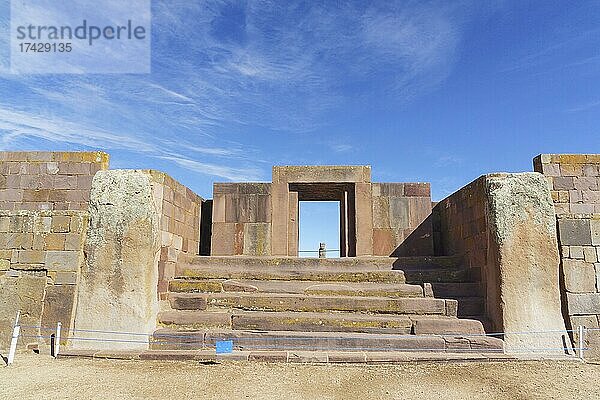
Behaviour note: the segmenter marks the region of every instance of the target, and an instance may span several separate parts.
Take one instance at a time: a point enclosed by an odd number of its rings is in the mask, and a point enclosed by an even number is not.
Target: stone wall
[[[484,176],[472,182],[445,199],[437,203],[432,212],[435,255],[458,255],[462,256],[466,266],[473,267],[479,267],[487,265],[488,246],[487,235],[486,194],[485,187],[486,177]]]
[[[9,210],[87,210],[90,192],[91,181],[96,171],[108,169],[109,158],[107,154],[102,152],[0,152],[0,209]]]
[[[433,255],[433,248],[432,227],[430,218],[432,207],[429,183],[372,183],[373,222],[373,256],[391,256]]]
[[[598,261],[600,257],[600,154],[543,154],[534,158],[533,163],[535,170],[544,174],[551,192],[557,216],[558,236],[561,258],[561,286],[563,293],[563,313],[568,327],[575,330],[581,325],[587,328],[595,329],[599,327],[600,313],[600,265]],[[586,335],[586,346],[595,357],[600,356],[600,332],[590,330]],[[573,332],[572,337],[574,344],[578,342],[577,332]]]
[[[161,249],[158,267],[159,277],[158,291],[161,298],[166,298],[168,282],[174,275],[179,253],[183,252],[195,255],[199,254],[200,240],[200,231],[201,211],[203,199],[188,188],[175,180],[168,175],[159,171],[150,170],[142,171],[151,177],[151,183],[155,206],[160,218]]]
[[[83,261],[83,244],[87,229],[88,219],[87,212],[75,211],[9,211],[1,210],[0,215],[0,349],[6,349],[9,344],[12,326],[17,309],[21,311],[21,323],[25,326],[39,326],[55,328],[57,322],[61,322],[66,333],[72,326],[73,306],[80,268]],[[23,328],[23,336],[18,343],[22,346],[30,344],[48,344],[48,340],[44,341],[31,336],[41,335],[48,336],[50,332],[37,328]]]
[[[340,205],[340,245],[342,256],[346,256],[344,245],[347,245],[348,256],[380,255],[385,256],[433,255],[430,185],[426,183],[370,183],[370,168],[357,166],[347,167],[274,167],[273,176],[277,183],[214,183],[212,210],[212,232],[211,255],[217,256],[232,255],[271,255],[275,253],[290,256],[298,256],[299,201],[338,201]]]
[[[271,255],[271,183],[215,183],[213,189],[212,239],[211,250],[211,255]]]
[[[564,214],[558,216],[558,230],[561,249],[565,311],[568,328],[575,330],[580,326],[593,329],[599,329],[600,311],[600,214]],[[586,335],[586,345],[595,357],[600,356],[600,333],[596,331],[589,331]],[[578,340],[576,332],[574,333],[575,344]]]
[[[542,352],[560,354],[567,341],[565,326],[562,318],[559,282],[559,262],[554,211],[550,193],[542,175],[534,173],[518,174],[493,174],[483,176],[437,204],[434,209],[437,254],[462,256],[468,266],[481,268],[481,280],[485,288],[485,311],[494,331],[515,332],[548,331],[552,333],[540,335],[504,335],[507,352],[538,349]]]
[[[600,213],[600,154],[543,154],[536,157],[533,162],[535,171],[543,173],[547,180],[551,191],[557,214],[585,214]]]

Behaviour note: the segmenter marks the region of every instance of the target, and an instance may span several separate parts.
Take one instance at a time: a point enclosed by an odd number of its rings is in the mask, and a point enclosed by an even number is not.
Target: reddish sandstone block
[[[54,182],[53,187],[56,189],[77,189],[77,176],[65,175],[58,175],[54,176]]]
[[[391,229],[373,229],[373,255],[378,256],[390,256],[397,246],[394,233]]]
[[[430,183],[404,183],[404,195],[410,197],[430,197]]]

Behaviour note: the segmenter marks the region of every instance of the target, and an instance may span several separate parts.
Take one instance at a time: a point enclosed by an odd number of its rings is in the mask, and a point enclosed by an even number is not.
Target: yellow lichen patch
[[[215,281],[190,281],[181,280],[177,281],[171,281],[169,284],[169,290],[172,292],[221,292],[223,288],[221,282]]]

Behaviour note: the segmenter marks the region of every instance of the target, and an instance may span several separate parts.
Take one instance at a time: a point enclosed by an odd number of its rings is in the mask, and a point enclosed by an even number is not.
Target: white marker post
[[[61,329],[62,325],[61,322],[58,322],[57,324],[56,331],[54,347],[54,358],[57,358],[59,353],[60,347]]]
[[[579,357],[583,362],[584,358],[584,327],[581,325],[580,324],[578,328],[579,344]]]
[[[13,331],[12,336],[9,352],[7,361],[7,365],[11,365],[13,363],[16,351],[16,350],[18,339],[20,332],[20,327],[19,323],[20,311],[17,311],[15,322],[13,327]]]

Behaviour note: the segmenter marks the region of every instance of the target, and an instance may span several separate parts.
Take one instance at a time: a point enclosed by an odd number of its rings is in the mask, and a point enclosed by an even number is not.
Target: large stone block
[[[394,230],[390,229],[373,229],[373,255],[380,256],[388,256],[392,254],[395,249],[397,245],[394,234]]]
[[[41,326],[41,322],[44,300],[44,290],[46,283],[46,275],[42,272],[22,272],[9,276],[0,276],[0,349],[8,349],[10,343],[15,316],[17,311],[21,311],[21,325],[28,326],[37,327]],[[22,334],[28,336],[40,334],[40,328],[23,328]],[[36,342],[35,338],[28,337],[21,340],[19,345]]]
[[[588,219],[559,219],[558,224],[559,236],[560,242],[562,246],[575,246],[590,245],[592,244],[590,222]]]
[[[236,224],[232,223],[212,223],[211,254],[217,256],[230,255],[234,255],[234,250],[235,232]]]
[[[244,231],[243,238],[244,242],[243,249],[243,254],[248,255],[263,256],[270,255],[271,245],[270,241],[271,239],[271,224],[267,223],[249,223],[244,225]]]
[[[288,183],[286,182],[301,183],[326,182],[326,183],[339,182],[343,183],[356,182],[370,183],[371,179],[371,166],[274,166],[272,176],[273,183]]]
[[[596,275],[594,265],[581,260],[563,259],[563,268],[565,280],[565,288],[568,292],[575,293],[581,293],[596,292]]]
[[[373,227],[383,229],[390,228],[390,201],[389,197],[373,197]]]
[[[75,328],[81,329],[143,333],[150,334],[155,330],[158,307],[157,291],[158,281],[158,264],[160,249],[159,217],[153,195],[151,175],[147,172],[137,171],[111,170],[98,172],[93,179],[90,203],[90,224],[85,245],[87,258],[81,273],[75,322]],[[78,348],[117,349],[148,348],[147,341],[137,336],[135,342],[74,341],[73,345]],[[99,334],[78,332],[77,336],[94,337]]]
[[[590,221],[591,235],[591,241],[592,245],[596,246],[600,246],[600,219],[591,219]]]
[[[271,188],[272,193],[271,197],[272,201],[272,206],[271,210],[272,214],[272,228],[271,251],[272,255],[284,256],[288,255],[288,230],[289,208],[289,191],[287,183],[275,183],[275,178]]]
[[[370,183],[355,183],[356,227],[356,256],[367,256],[373,254],[373,217],[371,185]]]
[[[492,174],[484,177],[486,199],[488,212],[487,223],[489,248],[487,249],[488,261],[485,272],[486,282],[486,309],[495,329],[508,332],[547,331],[556,332],[551,335],[511,335],[506,337],[506,351],[534,348],[558,349],[564,347],[567,336],[562,316],[559,283],[559,259],[555,215],[550,192],[542,175],[537,173],[524,173],[522,174]],[[549,353],[561,353],[556,350],[548,350]]]
[[[390,197],[388,201],[389,201],[389,221],[390,227],[394,228],[398,228],[405,229],[410,227],[410,217],[409,215],[410,203],[409,199],[402,197]]]
[[[62,325],[62,329],[65,334],[61,339],[61,344],[67,344],[66,339],[71,328],[76,287],[72,285],[63,285],[59,286],[51,285],[46,286],[46,293],[43,302],[42,326],[49,328],[55,327],[59,321]],[[46,343],[50,343],[50,339],[46,339]]]
[[[81,253],[78,251],[46,251],[45,256],[44,265],[47,270],[62,271],[76,271],[79,269],[81,257]]]
[[[600,293],[567,293],[567,297],[568,315],[574,315],[600,314]]]

